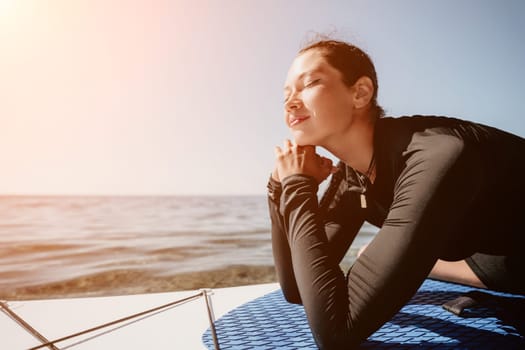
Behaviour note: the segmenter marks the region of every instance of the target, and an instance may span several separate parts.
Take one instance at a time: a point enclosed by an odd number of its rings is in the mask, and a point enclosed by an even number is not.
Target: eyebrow
[[[300,73],[296,80],[301,80],[305,75],[317,73],[322,73],[325,71],[321,68],[315,68],[311,70]],[[285,92],[290,90],[290,86],[285,86],[284,89]]]

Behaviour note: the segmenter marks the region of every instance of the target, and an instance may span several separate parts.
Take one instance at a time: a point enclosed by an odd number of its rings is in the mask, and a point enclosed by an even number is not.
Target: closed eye
[[[320,79],[316,79],[314,80],[313,80],[309,82],[304,85],[306,88],[310,87],[316,84],[320,81]]]
[[[308,88],[313,86],[317,84],[322,79],[314,79],[316,80],[309,81],[309,82],[304,84],[304,88]],[[283,103],[286,103],[288,101],[289,97],[290,96],[286,96],[284,99]]]

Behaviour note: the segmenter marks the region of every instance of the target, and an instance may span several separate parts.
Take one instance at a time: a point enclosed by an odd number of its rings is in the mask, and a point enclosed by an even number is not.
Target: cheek
[[[326,98],[320,89],[305,91],[302,96],[302,101],[305,106],[310,112],[315,113],[322,109],[324,109],[326,104]]]
[[[336,100],[335,102],[330,94],[326,94],[321,91],[315,94],[311,94],[308,99],[305,99],[305,105],[319,121],[326,121],[333,118],[334,114],[339,108]]]
[[[352,112],[352,107],[350,101],[342,96],[331,94],[325,94],[324,96],[320,95],[316,98],[316,104],[318,107],[320,112],[324,113],[324,118],[329,119],[335,121],[339,120],[343,118]]]

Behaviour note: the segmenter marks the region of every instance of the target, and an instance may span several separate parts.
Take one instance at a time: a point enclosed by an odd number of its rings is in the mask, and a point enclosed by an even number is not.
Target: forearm
[[[331,248],[319,210],[316,196],[317,185],[313,179],[303,176],[293,176],[283,180],[283,192],[281,196],[281,212],[284,222],[287,227],[287,235],[290,246],[292,264],[299,291],[314,337],[321,348],[325,346],[324,341],[334,335],[341,332],[340,327],[346,328],[349,324],[348,299],[345,277],[339,266],[339,261],[331,253]]]
[[[270,178],[268,185],[268,199],[269,213],[271,221],[271,233],[272,249],[276,273],[283,293],[287,301],[292,303],[301,304],[301,301],[294,274],[292,264],[289,244],[287,239],[286,230],[282,216],[279,211],[279,205],[281,193],[281,184]]]
[[[277,275],[285,297],[289,302],[296,303],[301,303],[301,299],[299,293],[293,267],[289,241],[288,238],[288,227],[290,224],[284,219],[280,210],[280,205],[286,205],[286,203],[281,203],[282,199],[281,195],[282,189],[281,184],[274,180],[270,180],[268,185],[269,193],[268,199],[272,229],[272,245],[275,264]],[[354,206],[349,205],[349,201],[339,198],[336,205],[329,209],[324,209],[323,213],[318,213],[318,218],[320,223],[324,228],[328,242],[328,257],[337,265],[341,262],[358,232],[364,220],[361,215],[357,212],[357,201]],[[317,201],[316,192],[317,186],[314,181],[312,184],[312,202],[315,206]],[[301,225],[303,218],[297,215],[291,225],[295,227]],[[299,176],[299,180],[306,178]],[[296,194],[290,193],[293,197]]]

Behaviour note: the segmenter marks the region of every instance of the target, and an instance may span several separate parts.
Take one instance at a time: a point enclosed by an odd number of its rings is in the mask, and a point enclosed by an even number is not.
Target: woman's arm
[[[275,266],[278,280],[286,300],[292,303],[302,304],[293,269],[289,245],[285,226],[282,215],[279,210],[282,188],[280,183],[271,177],[268,184],[268,202],[271,220],[272,246]],[[325,200],[333,202],[329,209],[324,213],[320,214],[324,219],[325,230],[330,248],[330,256],[338,265],[345,255],[363,223],[363,218],[359,215],[350,215],[358,211],[345,204],[345,198],[338,198],[338,201],[331,198],[322,198]],[[331,192],[332,187],[338,187],[342,180],[334,175],[329,188],[326,192]],[[335,193],[333,193],[328,196],[333,197]],[[337,188],[333,188],[334,192]]]
[[[455,225],[468,207],[477,190],[476,178],[478,169],[474,158],[465,154],[461,141],[445,136],[429,138],[415,139],[405,154],[406,165],[395,186],[393,203],[383,226],[377,235],[353,266],[346,279],[339,267],[330,257],[330,246],[319,213],[315,194],[317,186],[311,178],[303,176],[291,176],[283,179],[280,210],[287,232],[294,272],[299,291],[314,338],[320,348],[334,349],[355,347],[388,320],[407,302],[424,280],[437,260],[439,252],[446,246],[448,236],[454,233]]]
[[[271,177],[267,185],[268,191],[268,200],[269,212],[271,223],[271,233],[272,249],[277,277],[281,287],[284,296],[287,301],[291,303],[301,304],[301,301],[292,267],[290,251],[283,219],[279,212],[279,205],[282,189],[280,183]]]

